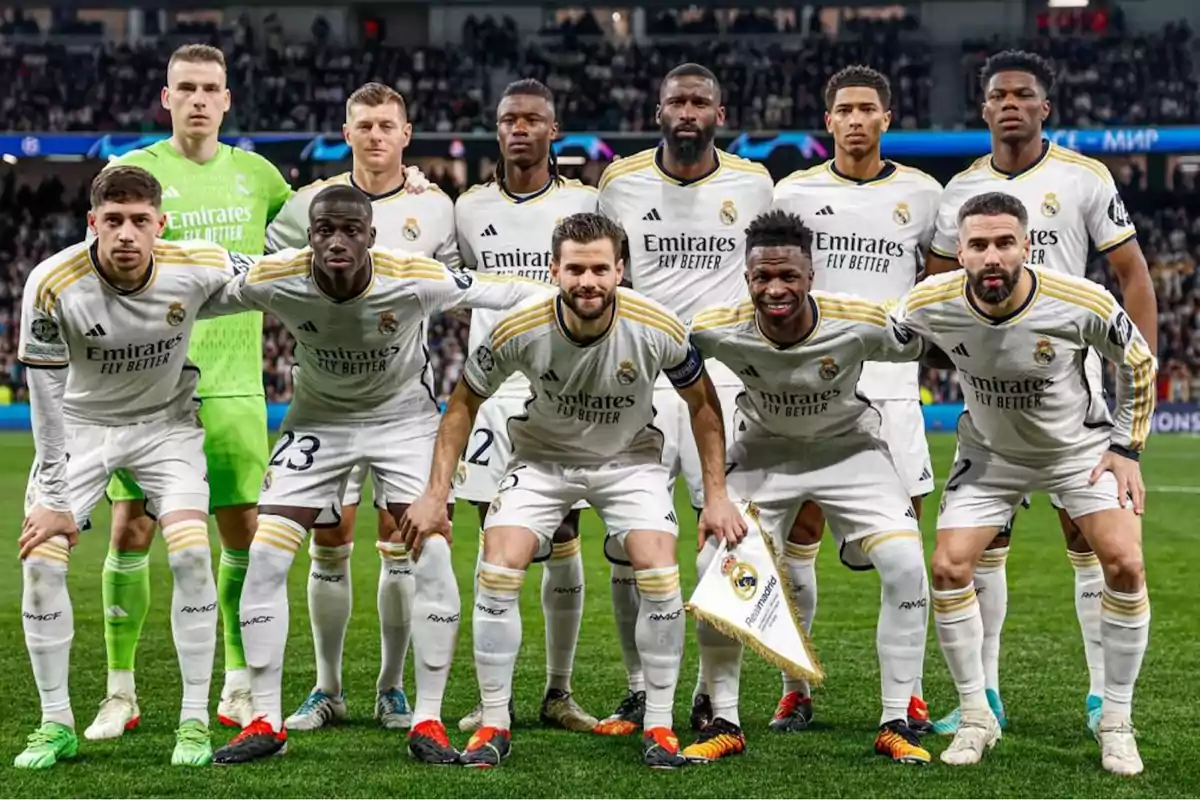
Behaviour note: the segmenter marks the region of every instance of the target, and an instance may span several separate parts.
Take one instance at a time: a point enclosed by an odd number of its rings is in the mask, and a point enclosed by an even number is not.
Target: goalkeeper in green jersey
[[[239,626],[239,603],[257,517],[256,506],[268,456],[265,401],[262,379],[262,314],[248,313],[196,323],[188,356],[202,371],[197,392],[202,401],[200,416],[204,428],[211,510],[216,517],[223,547],[217,577],[219,610],[223,621],[226,677],[217,716],[223,724],[241,727],[251,722],[252,706]],[[275,167],[259,155],[219,143],[218,132],[231,103],[222,51],[205,45],[185,45],[174,52],[167,66],[167,85],[160,96],[172,119],[172,137],[121,157],[116,163],[143,167],[157,178],[163,189],[162,211],[169,217],[163,239],[210,239],[231,251],[254,256],[264,253],[265,229],[293,192]],[[135,651],[149,605],[148,553],[154,529],[138,486],[129,476],[118,474],[108,488],[113,507],[111,546],[102,575],[108,669],[107,695],[93,724],[84,733],[89,740],[116,738],[139,722],[134,676]]]

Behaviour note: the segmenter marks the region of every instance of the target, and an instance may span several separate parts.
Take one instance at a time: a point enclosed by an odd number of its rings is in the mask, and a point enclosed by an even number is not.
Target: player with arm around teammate
[[[788,553],[786,541],[798,510],[807,502],[817,503],[828,517],[834,537],[876,567],[883,590],[877,629],[883,710],[874,750],[900,763],[925,764],[931,759],[907,721],[913,682],[922,672],[927,625],[927,583],[921,538],[907,489],[880,434],[880,413],[857,388],[865,361],[905,362],[919,358],[921,343],[890,326],[884,305],[839,294],[813,291],[812,233],[797,216],[776,209],[753,220],[746,231],[748,302],[704,310],[693,319],[692,340],[705,358],[716,358],[746,380],[738,400],[733,444],[727,454],[727,480],[732,498],[754,503],[763,532],[772,538],[776,552]],[[684,758],[705,762],[743,751],[737,704],[742,645],[705,625],[697,633],[712,695],[714,719],[683,752]],[[698,556],[697,570],[703,575],[719,547],[711,538]]]
[[[73,612],[66,581],[71,550],[115,469],[125,469],[138,481],[161,524],[174,581],[171,609],[172,629],[182,674],[183,696],[172,764],[194,766],[208,765],[212,757],[208,704],[216,638],[217,604],[207,529],[209,490],[195,388],[199,375],[185,356],[199,309],[248,263],[205,241],[167,242],[157,239],[167,220],[161,209],[161,186],[146,170],[125,166],[103,171],[92,183],[88,224],[96,239],[70,247],[35,267],[24,291],[18,358],[28,367],[35,450],[20,546],[23,576],[22,620],[35,680],[41,698],[42,722],[14,763],[17,768],[42,769],[75,755],[78,747],[68,689],[69,655],[74,632]]]
[[[1105,673],[1102,714],[1097,730],[1104,770],[1131,776],[1143,771],[1131,719],[1133,689],[1147,645],[1150,614],[1141,548],[1141,521],[1146,496],[1138,460],[1149,432],[1155,399],[1156,360],[1134,323],[1108,291],[1091,281],[1030,264],[1029,216],[1023,204],[1013,196],[993,191],[967,200],[958,213],[960,271],[933,277],[915,288],[893,313],[897,325],[945,353],[953,362],[964,390],[966,409],[958,424],[958,451],[944,491],[932,564],[934,617],[939,639],[960,698],[961,718],[955,737],[940,759],[954,765],[977,763],[1001,734],[985,693],[982,622],[973,577],[979,557],[1025,494],[1047,491],[1087,539],[1102,566],[1105,580],[1100,621]],[[1110,412],[1099,387],[1089,384],[1087,359],[1093,348],[1118,368],[1116,410]]]
[[[1129,316],[1155,352],[1158,323],[1154,287],[1132,223],[1106,165],[1043,139],[1043,126],[1050,113],[1050,95],[1054,87],[1055,67],[1032,52],[1004,51],[988,59],[981,73],[981,82],[985,95],[982,112],[991,134],[992,152],[949,181],[939,207],[937,227],[927,262],[929,274],[957,269],[958,212],[966,201],[983,192],[1000,191],[1018,198],[1029,212],[1030,264],[1083,279],[1091,248],[1104,254],[1116,274]],[[1101,718],[1105,660],[1101,640],[1102,569],[1090,543],[1062,508],[1057,509],[1074,575],[1075,602],[1089,675],[1089,687],[1085,701],[1087,729],[1095,736]],[[1004,527],[981,557],[975,576],[984,628],[984,660],[988,699],[1003,728],[1007,721],[999,688],[1000,637],[1007,608],[1006,560],[1012,524]],[[1088,359],[1087,385],[1098,389],[1102,384],[1102,360],[1094,352]],[[933,724],[938,733],[954,733],[958,719],[956,711]]]
[[[941,185],[928,174],[882,158],[880,142],[891,121],[891,90],[887,77],[869,67],[854,65],[833,74],[825,88],[826,125],[835,142],[834,158],[824,164],[788,175],[775,187],[775,207],[798,215],[813,233],[814,288],[849,295],[880,303],[894,303],[915,285],[921,269],[921,256],[933,234]],[[933,474],[919,397],[918,364],[866,363],[858,388],[881,414],[883,438],[908,489],[914,511],[920,518],[923,496],[934,490]],[[820,507],[811,502],[803,507],[789,536],[785,558],[803,625],[811,630],[817,603],[816,561],[825,524]],[[807,681],[784,674],[783,693],[769,727],[782,732],[806,729],[812,722],[812,702]],[[930,730],[929,718],[918,675],[908,713],[911,728],[920,732]],[[870,567],[843,559],[852,568]]]
[[[676,555],[677,520],[661,454],[663,434],[654,427],[654,382],[664,370],[687,402],[703,462],[707,503],[699,527],[733,544],[743,536],[746,526],[726,496],[724,482],[724,433],[716,394],[680,321],[659,304],[619,287],[624,266],[619,257],[624,232],[614,222],[598,214],[575,214],[563,220],[554,234],[552,267],[559,289],[557,296],[529,304],[500,321],[487,343],[473,351],[441,423],[428,489],[402,523],[408,537],[428,543],[450,530],[445,507],[456,462],[479,406],[513,371],[521,370],[534,386],[526,417],[511,422],[514,450],[485,522],[485,548],[477,579],[474,619],[475,657],[483,703],[484,724],[472,737],[460,760],[469,767],[495,767],[510,751],[509,705],[513,670],[522,638],[518,602],[526,568],[538,553],[546,551],[563,514],[582,498],[595,508],[611,535],[620,537],[633,565],[642,601],[636,636],[647,682],[643,762],[654,769],[684,766],[672,725],[672,707],[686,630]]]
[[[438,419],[429,365],[425,355],[425,322],[429,315],[457,305],[509,308],[545,290],[532,283],[488,280],[449,270],[440,262],[374,247],[371,200],[352,186],[332,186],[320,191],[310,206],[309,249],[283,251],[262,261],[213,302],[206,313],[219,314],[250,307],[274,314],[297,340],[294,396],[269,463],[241,612],[255,705],[255,720],[213,756],[217,764],[241,763],[280,753],[288,740],[282,717],[282,671],[288,624],[286,579],[296,553],[322,512],[339,506],[351,471],[364,461],[379,481],[382,502],[397,519],[423,490]],[[457,758],[439,718],[458,628],[459,598],[447,541],[432,542],[414,563],[413,639],[417,694],[408,748],[417,760],[448,764]]]
[[[550,282],[550,245],[557,222],[570,214],[596,211],[597,189],[562,177],[552,145],[558,133],[554,97],[544,83],[525,78],[507,85],[497,107],[497,138],[500,154],[493,179],[462,194],[455,205],[455,223],[464,265],[483,274],[506,275]],[[579,705],[572,693],[571,678],[584,607],[584,577],[579,535],[581,504],[569,510],[553,537],[551,550],[537,559],[544,564],[541,586],[547,657],[546,683],[539,715],[542,723],[578,732],[593,730],[598,720]],[[482,553],[482,524],[511,452],[507,421],[523,415],[530,385],[523,374],[515,373],[480,408],[456,477],[455,496],[472,502],[478,513]],[[502,315],[480,310],[471,313],[468,353],[483,344]],[[459,721],[460,731],[473,732],[483,723],[481,703]]]
[[[399,249],[437,260],[454,270],[461,265],[455,234],[453,201],[435,187],[415,192],[412,184],[421,177],[403,164],[404,151],[413,134],[402,95],[380,83],[367,83],[348,97],[343,135],[352,152],[351,170],[302,188],[288,202],[267,231],[268,251],[307,247],[310,208],[314,198],[327,186],[348,185],[362,190],[371,201],[378,246]],[[358,504],[368,471],[362,462],[352,471],[337,523],[321,518],[313,531],[307,592],[316,661],[316,682],[310,694],[286,721],[287,730],[313,730],[346,718],[347,710],[342,681],[343,647],[351,613],[351,559]],[[414,587],[411,561],[394,535],[397,525],[385,508],[378,507],[377,549],[381,558],[377,594],[381,659],[373,715],[385,729],[405,729],[411,726],[412,711],[403,687],[404,668],[410,637]]]

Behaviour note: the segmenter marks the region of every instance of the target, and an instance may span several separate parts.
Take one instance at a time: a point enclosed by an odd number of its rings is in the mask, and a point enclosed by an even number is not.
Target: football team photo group
[[[555,737],[628,737],[628,757],[654,770],[703,770],[776,737],[823,737],[820,684],[846,666],[821,652],[836,630],[813,631],[823,540],[863,593],[878,592],[877,615],[860,620],[875,639],[861,752],[898,770],[953,771],[992,760],[1015,738],[1038,740],[1040,704],[1026,702],[1015,734],[1000,692],[1001,636],[1008,613],[1008,551],[1021,549],[1023,507],[1049,499],[1061,524],[1064,581],[1060,614],[1076,614],[1084,659],[1055,638],[1035,644],[1078,673],[1077,736],[1094,738],[1079,772],[1143,773],[1133,704],[1152,619],[1141,544],[1148,489],[1140,465],[1156,405],[1158,302],[1136,230],[1108,166],[1044,138],[1057,69],[1039,55],[1013,49],[991,54],[978,77],[991,150],[945,184],[880,152],[894,106],[889,79],[866,64],[841,68],[818,91],[834,148],[829,160],[776,181],[762,164],[720,149],[714,139],[726,123],[726,89],[708,66],[685,62],[663,73],[649,130],[662,131],[659,146],[610,162],[595,188],[564,176],[552,143],[561,135],[552,89],[530,77],[507,84],[496,108],[496,174],[453,199],[402,156],[414,133],[403,95],[371,82],[347,95],[343,130],[352,169],[295,190],[271,161],[218,139],[232,103],[222,50],[190,43],[162,65],[171,136],[111,160],[91,181],[86,238],[38,264],[20,294],[19,360],[27,372],[34,447],[19,543],[22,624],[31,672],[8,678],[13,705],[40,703],[41,720],[12,764],[23,770],[61,770],[78,755],[98,769],[97,742],[139,735],[138,649],[153,605],[167,608],[181,694],[173,748],[158,759],[177,767],[248,769],[319,740],[335,774],[347,705],[342,664],[363,656],[378,673],[370,716],[416,764],[509,770],[549,749],[522,749],[523,725],[562,729]],[[918,379],[922,366],[956,371],[964,400],[948,468],[931,459]],[[293,398],[271,438],[262,383],[265,314],[294,339]],[[591,678],[575,662],[587,627],[629,679],[616,706],[588,710],[573,686]],[[432,319],[469,316],[469,343],[454,390],[440,403],[427,343]],[[545,624],[545,668],[536,722],[513,702],[523,639]],[[585,623],[586,519],[601,520],[608,619]],[[103,596],[104,696],[84,697],[71,681],[103,666],[77,652],[102,626],[76,625],[76,609]],[[352,610],[351,551],[366,524],[380,558],[376,604]],[[109,537],[100,586],[67,585],[82,539]],[[926,652],[943,658],[956,704],[926,703]],[[776,695],[740,691],[743,665],[762,658],[779,671]],[[351,619],[378,614],[379,657],[347,650]],[[150,596],[150,551],[161,535],[172,589]],[[1118,296],[1084,275],[1099,252],[1120,282]],[[307,698],[285,697],[285,674],[316,674]],[[474,709],[443,708],[453,684],[469,684]],[[468,593],[454,552],[479,546]],[[311,637],[315,665],[287,647],[298,628]],[[745,707],[775,709],[767,726],[740,720]],[[307,568],[307,614],[288,583]],[[532,617],[519,601],[530,584],[543,614]],[[690,597],[680,563],[700,581]]]

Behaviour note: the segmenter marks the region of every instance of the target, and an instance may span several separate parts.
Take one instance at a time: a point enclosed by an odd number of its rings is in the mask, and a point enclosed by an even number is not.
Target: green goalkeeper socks
[[[104,607],[104,627],[108,666],[109,670],[134,671],[137,645],[149,610],[150,596],[149,551],[121,553],[110,549],[105,562],[102,577],[102,595]]]
[[[242,669],[246,668],[240,629],[239,611],[241,594],[247,571],[249,558],[249,550],[237,550],[223,549],[220,558],[217,580],[218,603],[223,625],[225,656],[225,671]]]

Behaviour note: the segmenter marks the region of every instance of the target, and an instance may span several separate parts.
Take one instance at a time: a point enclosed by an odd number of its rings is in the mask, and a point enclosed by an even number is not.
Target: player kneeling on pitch
[[[239,610],[256,718],[213,757],[216,764],[242,763],[283,752],[287,738],[282,715],[282,674],[288,627],[287,577],[296,554],[323,510],[340,508],[348,479],[360,465],[373,471],[379,492],[376,500],[398,520],[424,489],[439,419],[425,350],[427,317],[455,306],[507,309],[552,290],[538,284],[476,277],[450,270],[437,261],[375,246],[371,201],[359,189],[336,184],[318,192],[309,209],[309,248],[285,250],[266,258],[215,298],[204,313],[216,315],[254,309],[275,315],[297,341],[294,395],[270,461],[259,504],[259,521]],[[432,542],[414,565],[413,641],[417,698],[407,746],[417,760],[453,764],[459,755],[449,742],[439,714],[458,632],[460,601],[447,542]]]
[[[24,584],[22,611],[24,632],[41,701],[42,723],[15,762],[17,768],[46,768],[75,755],[78,747],[68,689],[69,655],[74,632],[73,612],[66,581],[71,549],[115,470],[126,470],[142,488],[162,528],[174,581],[170,617],[183,680],[183,699],[172,764],[195,766],[209,764],[213,754],[209,731],[209,690],[216,641],[217,601],[207,526],[209,491],[195,388],[200,374],[185,356],[199,309],[249,262],[205,241],[157,241],[166,223],[158,180],[139,167],[115,167],[101,173],[92,183],[88,224],[97,240],[73,245],[35,267],[25,286],[18,358],[29,370],[30,401],[36,454],[26,499],[26,514],[20,544]]]
[[[699,529],[734,545],[745,533],[745,523],[726,495],[724,475],[724,434],[718,399],[681,322],[669,310],[633,291],[618,288],[625,270],[620,255],[624,233],[616,223],[598,214],[582,213],[564,218],[553,234],[551,273],[560,290],[554,298],[536,301],[500,320],[488,340],[471,354],[440,425],[428,489],[410,509],[402,525],[414,548],[430,537],[450,535],[446,506],[455,469],[480,405],[513,373],[523,372],[534,389],[525,417],[509,420],[514,451],[485,521],[484,552],[477,579],[474,631],[475,656],[483,707],[483,726],[472,736],[460,762],[471,767],[495,767],[510,752],[509,711],[513,671],[522,636],[518,602],[527,567],[550,547],[553,534],[568,511],[581,499],[595,508],[609,531],[621,531],[641,597],[636,631],[647,686],[643,762],[656,769],[684,766],[672,725],[672,709],[685,636],[685,621],[676,553],[677,521],[668,484],[668,468],[661,464],[663,434],[654,427],[653,392],[658,373],[665,372],[687,403],[703,467],[706,502]]]
[[[942,350],[957,368],[967,408],[958,425],[958,454],[944,489],[932,566],[935,626],[961,701],[961,725],[941,761],[956,765],[977,763],[1000,737],[1000,727],[986,700],[982,654],[983,628],[972,575],[981,554],[1027,492],[1047,492],[1081,530],[1103,566],[1105,578],[1101,617],[1105,675],[1103,710],[1097,733],[1104,770],[1131,776],[1143,770],[1130,717],[1133,689],[1147,645],[1150,614],[1141,548],[1141,521],[1146,496],[1138,461],[1149,431],[1155,402],[1156,361],[1140,332],[1110,293],[1094,282],[1027,264],[1030,246],[1027,210],[1015,196],[991,191],[969,199],[958,212],[958,258],[964,269],[932,277],[907,294],[892,314],[899,328]],[[1110,413],[1100,386],[1089,386],[1083,365],[1091,347],[1117,367],[1116,409]]]
[[[763,532],[771,538],[777,553],[787,553],[786,541],[797,513],[807,500],[819,504],[844,550],[855,549],[877,569],[883,589],[876,642],[882,678],[883,711],[874,750],[901,763],[927,763],[931,758],[907,723],[907,713],[914,682],[921,677],[927,626],[927,581],[919,529],[908,493],[880,436],[880,413],[855,390],[865,361],[914,361],[921,355],[921,341],[894,331],[883,305],[842,295],[811,290],[813,234],[796,215],[777,210],[758,216],[746,230],[748,301],[736,306],[713,307],[700,312],[693,320],[691,340],[704,357],[718,359],[745,380],[726,468],[729,493],[736,499],[754,502]],[[745,749],[737,708],[742,646],[703,621],[697,621],[697,634],[715,718],[682,753],[693,761],[710,761]],[[708,540],[696,559],[702,575],[717,552],[717,542]]]

